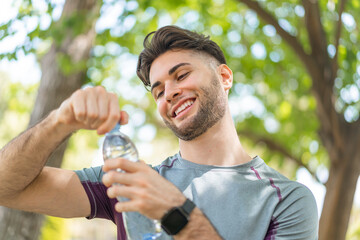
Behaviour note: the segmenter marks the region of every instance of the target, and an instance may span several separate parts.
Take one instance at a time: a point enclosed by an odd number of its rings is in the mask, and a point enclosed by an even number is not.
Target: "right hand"
[[[104,134],[112,129],[117,123],[124,124],[128,123],[128,116],[126,112],[120,110],[118,102],[118,98],[116,94],[108,92],[100,86],[76,90],[68,99],[66,99],[56,111],[56,119],[58,123],[67,125],[73,132],[80,129],[89,129],[93,130],[96,129],[98,134]]]

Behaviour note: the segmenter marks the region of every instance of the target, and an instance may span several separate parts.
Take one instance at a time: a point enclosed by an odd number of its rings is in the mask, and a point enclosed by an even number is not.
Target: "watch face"
[[[188,222],[188,220],[186,216],[178,209],[175,209],[165,217],[162,221],[162,225],[164,229],[168,234],[173,235],[179,232]]]

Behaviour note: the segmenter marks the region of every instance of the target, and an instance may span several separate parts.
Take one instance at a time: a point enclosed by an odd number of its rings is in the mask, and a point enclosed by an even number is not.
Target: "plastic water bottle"
[[[137,212],[122,212],[123,220],[125,227],[128,240],[148,240],[159,239],[162,233],[161,225],[160,225],[159,221],[150,219],[141,214]],[[118,158],[125,158],[133,162],[138,162],[138,152],[134,144],[129,137],[124,134],[120,132],[120,124],[117,124],[110,132],[105,135],[105,139],[103,145],[103,157],[105,162],[107,159]],[[116,198],[119,201],[128,201],[128,199],[120,196]],[[121,169],[117,169],[117,171],[121,172]]]

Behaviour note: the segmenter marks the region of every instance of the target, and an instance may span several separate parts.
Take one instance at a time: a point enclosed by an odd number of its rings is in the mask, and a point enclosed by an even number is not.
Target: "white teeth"
[[[193,100],[189,100],[187,101],[180,106],[180,107],[176,109],[175,113],[175,117],[176,116],[182,111],[189,106],[191,106],[194,102]]]

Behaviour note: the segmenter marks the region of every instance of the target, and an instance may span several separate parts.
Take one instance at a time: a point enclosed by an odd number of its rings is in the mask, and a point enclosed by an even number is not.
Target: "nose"
[[[175,98],[181,94],[181,90],[177,84],[175,83],[169,83],[165,85],[165,97],[167,102],[170,102]]]

